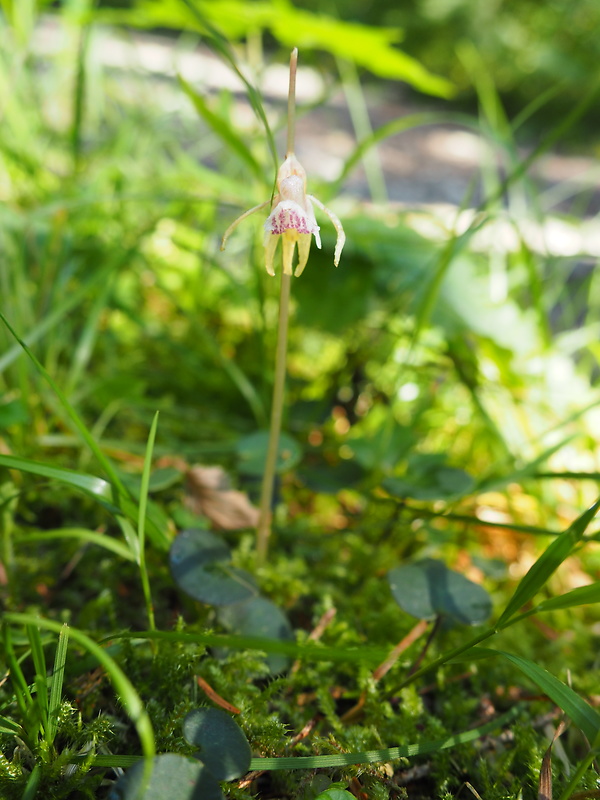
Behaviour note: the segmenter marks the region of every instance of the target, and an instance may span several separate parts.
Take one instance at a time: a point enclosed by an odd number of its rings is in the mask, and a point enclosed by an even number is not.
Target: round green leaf
[[[293,633],[289,621],[282,611],[268,599],[258,596],[244,602],[228,606],[219,610],[218,617],[220,623],[232,633],[243,635],[261,637],[271,639],[288,641],[293,639]],[[282,672],[287,668],[289,660],[286,656],[275,654],[269,654],[266,660],[273,674]]]
[[[236,446],[236,450],[239,461],[239,468],[241,472],[247,475],[261,476],[264,471],[269,440],[269,431],[258,431],[257,432],[239,439]],[[277,469],[278,474],[294,467],[300,460],[302,456],[302,449],[296,440],[286,434],[281,434],[279,443]]]
[[[343,789],[339,788],[333,787],[318,795],[314,800],[354,800],[354,795]]]
[[[456,572],[447,568],[442,562],[432,559],[425,559],[418,562],[393,569],[387,574],[393,597],[403,610],[419,619],[431,619],[439,615],[447,617],[459,623],[473,625],[482,623],[490,616],[492,608],[490,597],[485,589]]]
[[[108,800],[182,800],[225,800],[216,779],[202,763],[176,754],[166,753],[153,758],[153,768],[149,783],[145,791],[141,793],[144,775],[144,762],[140,761],[130,768],[111,790]]]
[[[183,735],[189,743],[199,748],[198,757],[216,779],[221,781],[232,780],[243,775],[248,771],[251,759],[251,751],[250,746],[242,730],[232,718],[223,710],[214,708],[200,708],[189,712],[183,721]]]
[[[176,583],[182,590],[195,599],[210,605],[225,605],[242,601],[256,595],[256,589],[252,576],[244,571],[231,566],[229,548],[223,540],[214,534],[204,530],[191,529],[181,532],[175,539],[170,549],[169,560],[172,575]]]

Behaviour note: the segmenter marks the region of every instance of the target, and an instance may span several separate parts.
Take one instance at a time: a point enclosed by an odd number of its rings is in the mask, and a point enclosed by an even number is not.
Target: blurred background
[[[309,189],[343,219],[348,239],[339,270],[332,267],[334,231],[322,218],[323,251],[313,250],[307,271],[294,285],[294,321],[291,335],[288,432],[296,466],[315,476],[318,465],[340,468],[321,485],[329,491],[390,475],[406,479],[404,493],[455,500],[475,494],[502,510],[514,501],[491,493],[499,487],[521,497],[526,515],[566,514],[594,493],[598,462],[597,436],[600,319],[597,137],[599,5],[594,2],[479,2],[475,0],[409,0],[401,3],[202,0],[133,0],[126,2],[2,0],[0,83],[2,123],[0,135],[1,310],[125,469],[136,467],[154,408],[162,410],[158,455],[219,461],[254,480],[243,454],[245,438],[266,425],[272,373],[277,288],[262,267],[261,219],[253,217],[236,231],[224,254],[219,251],[221,233],[243,210],[269,198],[284,147],[288,57],[292,46],[299,46],[297,154],[309,173]],[[86,459],[46,384],[31,374],[12,335],[2,330],[0,425],[8,448],[27,454],[43,449],[61,460]],[[438,471],[450,465],[463,471],[463,484],[442,488]],[[551,488],[543,476],[551,469],[565,477]]]

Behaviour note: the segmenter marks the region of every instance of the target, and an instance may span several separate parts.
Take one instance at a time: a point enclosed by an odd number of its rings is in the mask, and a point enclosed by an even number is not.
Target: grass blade
[[[560,610],[570,608],[577,606],[592,604],[600,602],[600,581],[586,586],[579,587],[560,596],[546,600],[535,607],[534,613],[545,611]]]
[[[197,112],[227,146],[240,157],[245,164],[252,170],[258,179],[264,182],[264,171],[242,139],[227,122],[212,111],[202,97],[182,76],[178,74],[178,81],[182,89],[192,102]]]
[[[11,631],[7,625],[3,624],[2,632],[4,647],[4,655],[10,676],[15,696],[16,701],[22,716],[26,720],[29,710],[33,704],[33,699],[19,662],[13,648]]]
[[[133,685],[118,665],[101,647],[85,634],[77,629],[70,627],[69,632],[70,638],[78,644],[97,660],[106,671],[121,701],[126,712],[134,724],[141,743],[145,758],[152,759],[156,752],[152,724],[142,702]],[[4,619],[6,624],[25,625],[31,625],[60,634],[63,629],[63,624],[29,614],[13,613],[6,613]]]
[[[256,88],[248,81],[239,68],[231,50],[229,42],[221,33],[201,12],[193,0],[180,0],[190,11],[200,25],[203,31],[203,36],[207,44],[224,58],[244,84],[248,93],[248,98],[256,114],[263,126],[275,170],[279,167],[279,159],[275,142],[262,102],[260,94]]]
[[[57,730],[57,726],[62,700],[62,691],[68,646],[69,630],[68,626],[64,624],[59,636],[54,662],[50,691],[48,710],[48,722],[47,739],[51,744],[54,740]]]
[[[65,484],[84,491],[93,497],[108,511],[116,517],[117,521],[125,516],[137,521],[139,511],[137,503],[123,494],[119,498],[119,508],[112,502],[113,494],[111,484],[99,477],[65,468],[60,468],[18,457],[0,454],[0,467],[5,467],[41,476],[53,480],[57,480]],[[164,550],[168,549],[170,542],[169,538],[163,529],[153,506],[149,505],[146,522],[149,534],[154,544]],[[95,542],[116,551],[115,545],[108,545],[104,540]],[[132,552],[137,553],[137,548]],[[131,540],[126,536],[127,541]]]
[[[111,485],[103,479],[95,476],[60,467],[55,467],[42,463],[10,455],[0,454],[0,467],[4,467],[33,474],[63,483],[83,491],[92,496],[110,510],[114,512],[119,510],[112,503],[112,492]]]
[[[110,636],[111,643],[120,639],[132,640],[145,639],[204,645],[208,647],[219,647],[231,649],[261,651],[267,653],[274,653],[307,660],[356,663],[364,663],[375,668],[389,655],[389,648],[367,646],[356,647],[350,649],[311,643],[299,644],[289,641],[270,639],[259,637],[228,634],[180,632],[155,630],[138,632],[124,631]]]
[[[600,506],[600,499],[592,507],[587,510],[565,531],[555,539],[536,561],[521,581],[497,623],[497,629],[501,629],[507,626],[515,614],[528,602],[532,599],[555,571],[573,551],[580,541],[588,525],[595,516]]]
[[[354,150],[344,163],[341,173],[328,189],[328,195],[335,197],[339,192],[346,179],[370,150],[381,141],[415,128],[444,123],[455,122],[469,128],[475,127],[473,120],[465,115],[455,115],[447,113],[423,112],[409,115],[393,120],[381,126],[370,134],[361,139]]]
[[[158,410],[154,416],[149,434],[145,456],[140,489],[138,523],[138,559],[150,630],[155,630],[154,611],[145,557],[145,530],[147,506],[152,456],[156,434],[159,414]]]
[[[37,794],[37,790],[41,777],[41,768],[39,764],[36,764],[32,770],[24,791],[21,800],[35,800]]]
[[[35,671],[34,683],[35,687],[35,694],[33,697],[33,701],[36,707],[45,738],[48,738],[48,710],[49,706],[48,693],[47,670],[45,657],[43,646],[38,628],[34,625],[27,625],[27,635],[31,646],[31,650]]]
[[[474,741],[489,733],[514,719],[521,710],[519,706],[515,706],[511,710],[492,721],[474,729],[439,740],[406,745],[378,750],[370,751],[319,756],[271,758],[255,758],[251,760],[250,770],[265,770],[269,771],[280,770],[328,768],[350,765],[386,762],[396,759],[432,753],[451,748]]]
[[[37,533],[29,533],[15,537],[16,543],[26,545],[30,543],[46,542],[51,540],[70,539],[79,540],[82,544],[96,545],[104,548],[114,553],[125,560],[134,561],[135,559],[130,549],[118,540],[110,536],[93,531],[81,528],[67,528],[63,529],[50,530]]]
[[[500,655],[516,666],[546,694],[573,722],[584,734],[593,743],[600,732],[600,713],[588,704],[573,690],[549,672],[528,659],[508,652],[486,648],[474,648],[474,655],[479,657],[496,656]]]
[[[320,756],[309,756],[270,758],[253,758],[250,763],[250,770],[278,771],[285,770],[331,768],[352,765],[386,762],[401,758],[412,757],[441,751],[472,742],[509,723],[520,713],[522,707],[515,705],[512,709],[492,721],[473,729],[441,739],[377,750],[336,754]],[[100,755],[95,757],[93,765],[97,767],[127,767],[139,761],[139,756]],[[72,763],[77,763],[82,757],[74,757]]]
[[[36,368],[52,389],[73,425],[103,468],[110,479],[115,491],[127,497],[127,491],[116,470],[110,461],[105,455],[65,395],[44,367],[35,356],[25,342],[21,340],[4,315],[0,311],[0,319],[23,349]]]
[[[25,732],[21,725],[15,722],[11,719],[0,715],[0,732],[8,735],[17,736],[21,738],[25,738]]]

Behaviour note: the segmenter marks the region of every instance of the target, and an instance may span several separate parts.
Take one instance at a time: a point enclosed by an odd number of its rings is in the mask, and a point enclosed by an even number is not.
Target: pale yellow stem
[[[268,542],[271,531],[271,510],[273,499],[275,475],[277,466],[280,435],[283,411],[285,384],[288,323],[291,276],[282,272],[281,279],[277,345],[268,450],[262,482],[257,531],[257,562],[260,566],[265,562],[268,548]]]

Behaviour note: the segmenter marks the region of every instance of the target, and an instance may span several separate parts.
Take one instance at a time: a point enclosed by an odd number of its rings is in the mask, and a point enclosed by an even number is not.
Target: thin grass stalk
[[[268,449],[262,481],[257,532],[257,565],[263,565],[266,559],[271,531],[271,509],[273,498],[284,403],[289,313],[289,303],[291,287],[291,277],[282,271],[280,289],[277,344]],[[295,47],[291,54],[288,99],[288,107],[287,148],[286,157],[294,153],[295,131],[295,94],[298,51]]]
[[[152,631],[156,629],[154,611],[154,606],[152,598],[148,573],[146,565],[145,548],[145,528],[152,456],[156,435],[159,411],[154,416],[147,444],[140,490],[138,521],[139,560],[139,566],[149,627]],[[152,645],[154,651],[156,646]]]

